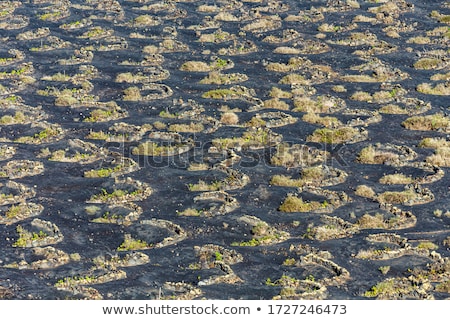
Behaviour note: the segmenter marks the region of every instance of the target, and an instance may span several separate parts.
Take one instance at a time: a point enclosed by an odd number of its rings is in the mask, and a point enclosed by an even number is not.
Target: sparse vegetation
[[[423,58],[414,63],[414,68],[419,69],[428,70],[432,69],[436,69],[442,62],[440,59],[432,58]]]
[[[162,130],[167,128],[167,124],[163,122],[159,121],[155,121],[153,124],[154,127],[158,130]]]
[[[62,129],[58,126],[57,125],[53,126],[49,126],[36,133],[32,136],[25,136],[19,137],[16,141],[16,142],[21,143],[38,144],[42,143],[47,142],[55,138],[62,133]]]
[[[150,26],[154,26],[159,24],[159,21],[152,16],[150,15],[141,15],[137,17],[131,22],[132,27],[133,26],[146,27]]]
[[[380,295],[383,295],[387,296],[392,295],[397,292],[396,291],[395,284],[395,280],[391,278],[379,283],[375,286],[373,286],[370,290],[365,292],[364,295],[366,297],[376,297]]]
[[[264,121],[260,116],[255,116],[250,119],[250,120],[245,123],[245,126],[250,127],[257,128],[261,127],[265,127],[266,123],[265,119]]]
[[[409,118],[405,120],[402,124],[405,128],[412,130],[423,130],[421,131],[437,130],[450,131],[450,118],[439,113],[435,114],[423,116],[414,116]]]
[[[221,150],[227,149],[231,149],[235,147],[250,148],[256,149],[266,147],[275,144],[281,140],[281,136],[273,133],[272,131],[266,128],[253,128],[243,133],[242,137],[222,138],[217,138],[212,141],[213,145]]]
[[[292,167],[305,166],[323,162],[325,162],[329,154],[325,151],[320,150],[304,145],[295,144],[291,146],[286,143],[282,143],[277,146],[276,151],[273,155],[270,160],[271,164],[278,166]]]
[[[362,197],[373,199],[376,195],[375,191],[370,187],[366,185],[360,185],[356,188],[355,193],[355,194]]]
[[[234,87],[227,88],[213,89],[206,92],[202,94],[202,98],[219,99],[227,100],[230,99],[238,99],[244,97],[248,97],[252,96],[253,92],[253,91],[241,86],[232,86]]]
[[[312,113],[306,113],[302,118],[303,121],[315,124],[318,124],[328,128],[335,128],[341,126],[342,124],[336,117],[326,116],[322,117],[316,114]]]
[[[418,145],[418,147],[426,148],[430,148],[437,149],[443,147],[450,147],[450,141],[449,141],[444,138],[423,138]]]
[[[287,232],[278,230],[270,225],[266,222],[252,216],[244,216],[242,219],[251,223],[252,227],[251,232],[253,238],[247,241],[234,242],[230,245],[235,246],[256,246],[265,245],[282,241],[290,235]]]
[[[207,72],[209,72],[211,69],[210,65],[204,62],[200,61],[187,61],[181,65],[180,70],[185,71]]]
[[[140,144],[136,147],[132,149],[132,154],[137,155],[160,156],[169,156],[186,152],[190,149],[190,146],[182,144],[181,145],[173,144],[168,144],[164,145],[151,141],[147,141],[149,142],[144,142]]]
[[[301,75],[299,74],[293,73],[285,76],[278,82],[281,84],[300,85],[308,85],[310,82]]]
[[[423,94],[438,95],[446,95],[444,96],[450,95],[450,86],[448,82],[444,82],[446,83],[439,83],[434,86],[434,88],[431,84],[427,83],[423,83],[418,85],[417,87],[417,91],[423,93]]]
[[[392,114],[408,114],[408,110],[399,106],[395,104],[387,104],[380,108],[379,112],[381,113]]]
[[[106,140],[109,136],[109,135],[102,131],[90,131],[88,135],[87,134],[86,139],[101,140]]]
[[[383,214],[377,214],[373,215],[365,214],[355,223],[362,229],[383,229],[388,228],[387,222],[386,222],[384,217]]]
[[[358,129],[353,127],[340,127],[335,129],[325,128],[320,128],[315,130],[311,135],[307,137],[307,141],[334,144],[338,144],[351,141],[354,137],[359,135]]]
[[[26,121],[26,118],[23,112],[19,111],[16,111],[16,112],[13,116],[9,115],[5,115],[0,118],[0,124],[5,125],[17,124],[22,123]]]
[[[237,114],[233,112],[225,112],[221,115],[220,122],[227,125],[234,125],[239,123],[239,118]]]
[[[345,107],[345,102],[342,100],[328,96],[319,96],[314,99],[306,95],[294,96],[294,107],[293,111],[299,112],[318,113],[332,113],[340,110]]]
[[[273,185],[289,187],[301,187],[309,185],[310,186],[317,186],[330,184],[334,184],[345,181],[346,177],[346,174],[339,170],[334,170],[322,165],[316,165],[318,166],[307,167],[302,169],[300,178],[295,179],[285,175],[274,175],[270,182]]]
[[[450,293],[450,280],[446,280],[448,281],[445,281],[436,285],[435,290],[439,292]]]
[[[123,99],[125,101],[141,101],[142,99],[141,92],[139,88],[134,86],[135,87],[130,87],[124,90],[124,94]]]
[[[169,125],[168,130],[168,131],[175,132],[202,132],[204,129],[204,127],[202,123],[196,123],[192,122],[188,124],[173,124]]]
[[[450,147],[438,147],[440,148],[436,148],[435,153],[431,155],[426,158],[426,162],[431,164],[434,165],[442,167],[450,167]]]
[[[117,248],[117,251],[124,251],[143,250],[148,249],[152,247],[152,245],[144,241],[139,239],[135,239],[129,234],[125,234],[124,239],[124,240],[121,245]]]
[[[430,80],[434,81],[438,81],[442,80],[445,81],[449,81],[450,79],[450,72],[446,72],[448,73],[439,73],[433,74],[430,78]]]
[[[264,103],[264,108],[270,109],[285,110],[289,110],[290,108],[289,104],[284,101],[279,99],[280,98],[271,98],[273,99],[264,100],[263,105]]]
[[[18,225],[16,229],[16,230],[19,235],[19,237],[13,245],[15,247],[23,247],[32,246],[33,242],[36,242],[44,239],[49,236],[49,235],[42,230],[38,232],[31,232],[25,229],[20,225]]]
[[[384,192],[379,195],[378,196],[378,201],[385,203],[400,204],[404,204],[411,200],[412,200],[416,199],[417,195],[413,190],[409,189],[408,190],[402,191],[388,191]]]
[[[198,210],[193,208],[189,208],[182,211],[177,212],[177,215],[180,216],[201,216],[202,214],[202,210]]]
[[[211,167],[206,163],[191,163],[188,168],[189,171],[198,171],[207,170]]]
[[[360,101],[371,102],[372,100],[372,96],[370,93],[363,91],[357,91],[349,98],[353,100]]]
[[[283,263],[284,266],[294,266],[296,263],[296,259],[294,258],[287,258]]]
[[[309,212],[321,209],[326,209],[329,205],[327,201],[322,202],[314,201],[304,201],[303,199],[293,195],[288,195],[283,202],[279,208],[280,211],[285,212]]]
[[[391,175],[386,175],[381,178],[380,178],[379,182],[382,184],[390,184],[388,185],[395,184],[410,184],[415,180],[410,176],[406,176],[403,174],[389,174]]]
[[[421,241],[417,246],[418,249],[435,250],[438,248],[438,244],[437,246],[435,243],[428,241]]]
[[[88,201],[91,203],[123,203],[129,201],[136,201],[141,200],[147,197],[151,194],[151,189],[139,182],[135,190],[131,191],[127,189],[120,189],[118,188],[114,189],[110,192],[104,188],[102,188],[100,193],[92,195]]]
[[[450,141],[448,141],[444,138],[425,138],[417,145],[420,147],[427,148],[431,148],[435,149],[434,154],[427,157],[426,162],[433,165],[446,167],[450,166]]]
[[[94,169],[87,171],[84,174],[85,177],[90,178],[103,178],[108,177],[115,173],[119,172],[125,168],[121,165],[117,165],[119,166],[108,168],[101,168],[96,170]]]
[[[439,22],[443,23],[450,24],[450,15],[446,15],[442,14],[435,10],[433,10],[430,14],[431,17],[438,20]]]
[[[379,266],[379,271],[384,275],[386,275],[389,271],[391,267],[389,266],[381,266],[380,268]]]
[[[202,180],[195,184],[189,184],[188,187],[189,191],[215,191],[220,190],[223,186],[223,182],[221,181],[214,181],[208,184],[208,183]]]
[[[269,92],[269,96],[273,98],[277,98],[280,99],[285,98],[283,99],[288,99],[292,98],[292,93],[288,92],[276,87],[272,87],[271,91]]]
[[[336,85],[332,87],[332,90],[335,92],[347,92],[347,88],[346,90],[345,86],[341,85]]]
[[[366,164],[380,164],[392,162],[399,161],[400,156],[393,148],[392,150],[388,149],[385,150],[381,148],[377,148],[373,145],[369,145],[361,150],[357,157],[357,161]]]
[[[233,84],[247,81],[248,80],[248,76],[244,74],[238,73],[236,73],[224,74],[217,71],[211,71],[213,72],[209,72],[208,76],[200,81],[201,84],[211,84],[222,85]]]
[[[292,187],[301,187],[304,185],[304,181],[300,178],[298,179],[294,179],[289,176],[283,175],[274,175],[271,179],[270,183],[273,185],[279,186]]]

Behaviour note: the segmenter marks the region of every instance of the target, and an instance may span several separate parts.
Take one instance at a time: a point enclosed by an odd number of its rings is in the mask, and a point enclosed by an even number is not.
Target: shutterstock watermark
[[[175,306],[170,304],[154,305],[146,303],[146,304],[138,307],[132,306],[105,306],[101,308],[104,315],[247,315],[251,314],[251,309],[247,306],[218,306],[213,303],[208,306],[202,306],[194,304],[186,306]]]
[[[187,169],[193,164],[207,164],[211,167],[223,163],[229,166],[247,168],[262,166],[273,168],[283,166],[291,168],[325,164],[332,166],[345,167],[349,165],[346,155],[349,151],[346,144],[302,143],[284,142],[276,144],[267,143],[267,146],[251,145],[219,146],[212,141],[198,141],[191,139],[187,141],[170,141],[156,142],[152,140],[135,142],[117,141],[106,142],[102,147],[105,157],[100,166],[111,166],[112,162],[116,163],[122,159],[130,158],[137,162],[140,167],[147,168],[169,168]]]

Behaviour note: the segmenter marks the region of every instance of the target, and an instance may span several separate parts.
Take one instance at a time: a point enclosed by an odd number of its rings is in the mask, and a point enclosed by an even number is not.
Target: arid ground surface
[[[450,1],[325,0],[307,1],[281,0],[200,0],[31,0],[0,1],[0,299],[448,299],[450,295],[450,202],[449,197],[450,135]]]

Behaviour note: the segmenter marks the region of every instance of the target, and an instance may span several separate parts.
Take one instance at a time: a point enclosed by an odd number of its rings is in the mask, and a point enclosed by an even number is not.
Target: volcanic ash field
[[[449,194],[450,138],[450,1],[327,0],[304,1],[284,0],[122,0],[33,0],[0,2],[0,299],[448,299],[450,295],[450,202]]]

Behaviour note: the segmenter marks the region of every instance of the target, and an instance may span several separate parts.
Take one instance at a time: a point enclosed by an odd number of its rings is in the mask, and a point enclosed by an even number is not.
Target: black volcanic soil
[[[34,0],[0,2],[0,248],[0,299],[448,299],[450,295],[450,220],[449,181],[450,151],[449,80],[450,2],[333,0],[300,1],[238,0],[196,1]]]

